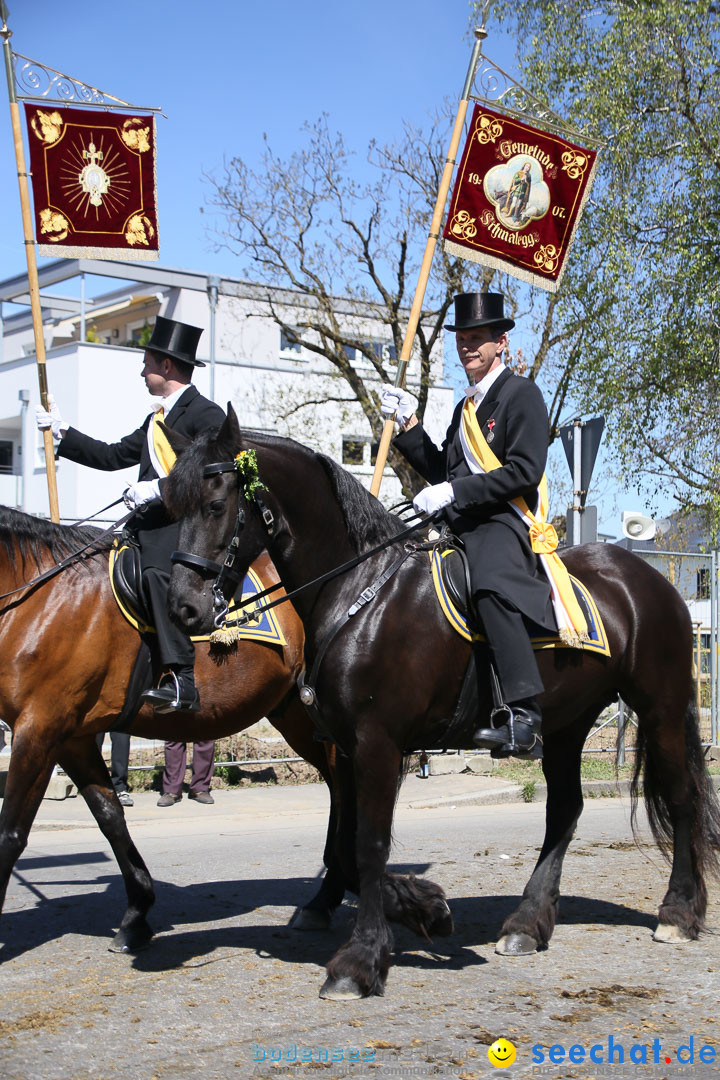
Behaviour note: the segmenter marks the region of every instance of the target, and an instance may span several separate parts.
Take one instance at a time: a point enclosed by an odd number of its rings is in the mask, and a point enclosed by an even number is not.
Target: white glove
[[[161,498],[158,478],[153,480],[141,481],[128,487],[123,494],[124,501],[130,510],[135,510],[148,503]]]
[[[415,413],[418,403],[416,398],[404,389],[388,384],[382,384],[380,394],[380,403],[381,411],[384,415],[389,417],[396,413],[396,419],[403,424]]]
[[[420,513],[432,514],[448,506],[453,500],[454,494],[451,482],[445,482],[425,488],[414,497],[413,504],[415,510]]]
[[[60,439],[66,432],[69,425],[63,421],[58,407],[53,396],[49,393],[47,397],[49,410],[45,410],[41,405],[35,406],[36,419],[36,423],[39,430],[43,431],[51,428],[54,439]]]

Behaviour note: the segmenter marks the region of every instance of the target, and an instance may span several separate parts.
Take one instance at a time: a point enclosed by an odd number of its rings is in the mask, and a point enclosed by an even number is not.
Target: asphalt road
[[[348,934],[353,907],[344,904],[329,934],[305,934],[286,928],[296,904],[313,894],[325,827],[323,798],[285,804],[279,788],[254,803],[246,792],[220,792],[215,808],[184,802],[163,812],[154,811],[155,795],[142,795],[128,814],[134,836],[154,876],[159,900],[150,919],[158,934],[149,949],[133,957],[110,954],[106,946],[124,908],[122,886],[109,850],[95,828],[79,815],[45,810],[13,878],[1,924],[0,1076],[5,1080],[171,1080],[316,1075],[327,1077],[455,1077],[468,1080],[501,1074],[488,1060],[488,1045],[501,1035],[513,1042],[518,1054],[505,1076],[592,1077],[715,1077],[720,1066],[699,1058],[703,1046],[720,1052],[718,1020],[718,936],[685,946],[658,945],[650,939],[668,871],[645,833],[637,847],[632,840],[626,799],[597,799],[588,803],[566,863],[561,917],[549,950],[526,959],[502,959],[492,951],[502,919],[517,902],[541,843],[544,807],[536,804],[477,806],[444,803],[434,808],[399,806],[392,867],[428,875],[446,888],[457,927],[453,936],[425,946],[402,928],[396,931],[397,953],[385,997],[340,1004],[318,999],[325,961]],[[720,885],[711,891],[710,927],[720,927]],[[613,1040],[613,1064],[608,1064],[609,1040]],[[648,1065],[637,1063],[645,1045]]]

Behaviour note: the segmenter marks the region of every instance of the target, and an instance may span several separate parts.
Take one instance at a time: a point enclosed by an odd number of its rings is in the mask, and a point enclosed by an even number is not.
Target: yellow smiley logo
[[[488,1050],[488,1058],[491,1064],[497,1068],[505,1068],[513,1064],[516,1058],[516,1048],[511,1042],[504,1038],[500,1038],[491,1045]]]

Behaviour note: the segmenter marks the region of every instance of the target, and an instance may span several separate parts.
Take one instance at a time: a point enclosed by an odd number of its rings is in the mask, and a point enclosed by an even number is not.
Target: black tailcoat
[[[150,413],[139,428],[115,443],[108,443],[89,437],[71,426],[60,441],[58,455],[88,467],[106,471],[118,470],[133,465],[139,465],[138,481],[157,479],[158,475],[152,464],[147,443],[147,431],[155,413]],[[177,547],[177,526],[172,524],[162,504],[154,503],[141,510],[133,520],[142,550],[143,568],[157,566],[169,572],[171,566],[168,555]],[[163,421],[166,426],[191,439],[203,432],[219,428],[226,416],[220,407],[200,394],[196,387],[190,385],[179,398]]]
[[[477,410],[477,418],[482,432],[499,461],[502,467],[485,474],[473,474],[465,461],[459,434],[461,414],[465,399],[458,403],[441,449],[434,444],[420,424],[397,436],[393,444],[430,484],[451,481],[455,500],[443,512],[451,529],[463,542],[468,556],[473,593],[489,592],[502,596],[531,621],[550,629],[556,629],[548,580],[530,546],[527,528],[508,501],[521,495],[533,512],[538,504],[538,486],[545,469],[549,438],[548,414],[539,388],[531,381],[505,370],[495,381]]]
[[[108,443],[94,439],[70,426],[59,444],[58,455],[86,466],[105,471],[114,471],[136,464],[140,465],[138,481],[157,479],[157,473],[152,465],[147,444],[147,430],[155,413],[150,413],[139,428],[115,443]],[[195,386],[189,385],[162,422],[168,427],[192,439],[204,431],[220,427],[225,417],[223,410],[216,404],[201,395]]]

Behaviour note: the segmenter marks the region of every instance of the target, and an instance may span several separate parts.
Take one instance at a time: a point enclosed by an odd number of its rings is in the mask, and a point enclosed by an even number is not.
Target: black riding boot
[[[535,698],[528,698],[517,702],[510,703],[494,711],[491,717],[491,725],[495,717],[500,721],[498,726],[476,729],[473,738],[475,744],[485,749],[491,749],[491,756],[495,758],[516,757],[530,759],[541,759],[543,755],[543,744],[541,732],[541,713]]]
[[[143,701],[154,706],[156,712],[163,714],[174,712],[199,712],[200,706],[199,694],[195,685],[193,666],[172,665],[170,672],[161,678],[159,686],[145,692],[142,696]]]

